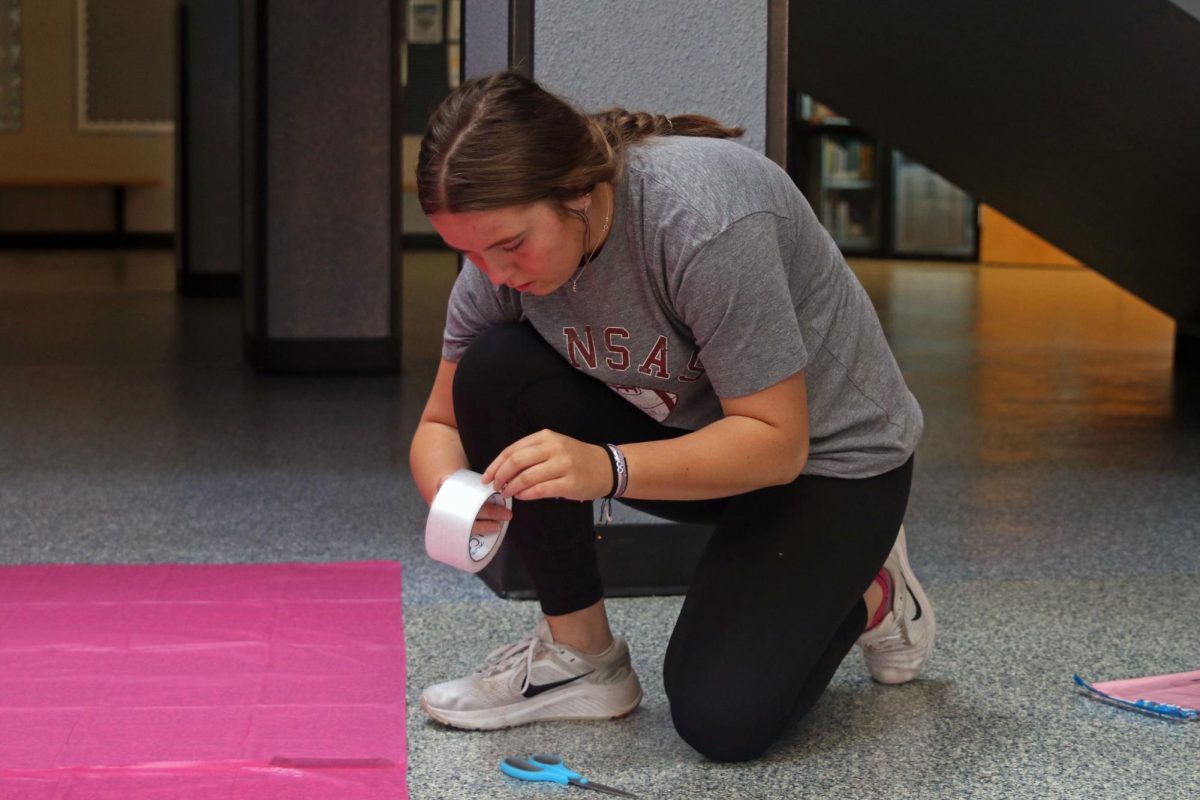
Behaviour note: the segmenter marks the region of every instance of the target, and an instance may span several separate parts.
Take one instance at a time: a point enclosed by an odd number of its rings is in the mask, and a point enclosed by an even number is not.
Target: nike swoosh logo
[[[922,617],[922,608],[915,594],[910,591],[910,595],[916,608],[916,612],[912,619],[914,622]]]
[[[534,684],[530,683],[522,693],[524,697],[531,698],[543,693],[569,684],[593,673],[591,671],[571,678],[545,684]]]

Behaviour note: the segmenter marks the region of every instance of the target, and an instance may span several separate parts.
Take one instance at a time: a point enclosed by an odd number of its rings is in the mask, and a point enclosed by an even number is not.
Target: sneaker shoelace
[[[522,681],[521,692],[527,688],[531,675],[533,659],[543,643],[536,635],[530,635],[512,644],[499,648],[488,655],[479,671],[481,677],[488,677],[507,670],[517,665],[519,661],[524,660],[525,664],[524,676]]]

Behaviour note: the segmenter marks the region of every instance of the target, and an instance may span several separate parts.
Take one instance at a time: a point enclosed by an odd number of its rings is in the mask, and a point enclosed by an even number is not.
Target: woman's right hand
[[[493,535],[499,533],[502,522],[510,521],[513,517],[512,512],[498,495],[493,495],[483,505],[477,515],[471,531],[472,535]],[[451,475],[445,475],[437,482],[437,491],[441,490],[443,484],[449,479]]]
[[[472,527],[472,535],[491,535],[499,533],[502,523],[509,521],[513,518],[513,512],[500,501],[498,497],[493,497],[483,504]]]

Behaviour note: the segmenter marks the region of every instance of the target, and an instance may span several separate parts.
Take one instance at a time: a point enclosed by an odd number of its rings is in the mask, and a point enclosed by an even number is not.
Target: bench
[[[108,176],[79,178],[31,176],[0,176],[0,189],[106,189],[112,191],[114,220],[112,231],[88,232],[54,231],[24,232],[0,232],[0,246],[33,247],[106,247],[171,246],[173,234],[130,234],[126,229],[125,203],[127,190],[131,188],[149,188],[163,185],[163,181],[157,177],[135,176]]]

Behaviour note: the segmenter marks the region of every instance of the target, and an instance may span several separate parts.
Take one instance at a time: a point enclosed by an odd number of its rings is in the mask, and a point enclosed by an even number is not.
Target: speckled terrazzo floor
[[[400,559],[404,563],[409,682],[410,793],[413,798],[559,797],[561,787],[520,785],[500,775],[495,763],[507,754],[554,750],[597,779],[651,798],[1178,798],[1200,796],[1200,724],[1174,724],[1119,711],[1082,698],[1070,686],[1072,671],[1100,680],[1200,668],[1194,608],[1200,607],[1200,377],[1171,371],[1171,323],[1092,273],[1076,270],[855,262],[927,418],[908,521],[911,557],[940,614],[940,643],[922,679],[905,687],[874,686],[854,653],[808,720],[758,762],[738,766],[705,762],[674,735],[657,673],[679,598],[612,600],[613,624],[629,638],[648,695],[642,708],[626,721],[600,724],[560,723],[492,733],[461,733],[427,723],[415,704],[422,685],[466,672],[496,645],[525,634],[536,616],[533,604],[498,600],[477,580],[428,561],[421,543],[424,509],[407,475],[407,443],[433,372],[442,298],[454,267],[445,257],[412,256],[406,274],[406,371],[402,376],[332,377],[258,376],[241,362],[240,308],[235,300],[181,300],[170,293],[171,256],[158,253],[0,253],[0,561],[7,563]]]

